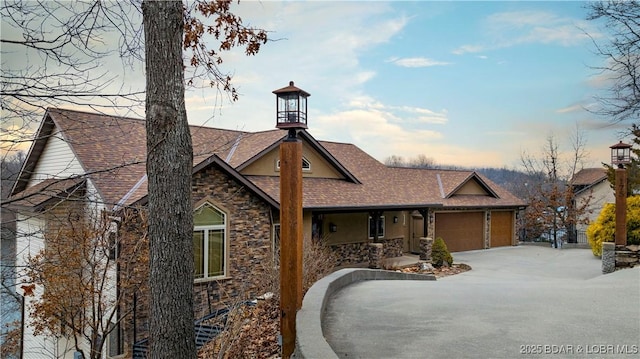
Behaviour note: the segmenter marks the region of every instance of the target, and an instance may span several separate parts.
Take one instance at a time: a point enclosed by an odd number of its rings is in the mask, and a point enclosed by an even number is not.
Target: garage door
[[[440,237],[444,239],[449,251],[453,252],[480,249],[484,248],[484,212],[459,212],[457,213],[436,213],[435,220],[435,238]]]
[[[513,233],[513,212],[507,211],[501,212],[491,212],[491,236],[490,243],[491,247],[509,246],[512,245]]]

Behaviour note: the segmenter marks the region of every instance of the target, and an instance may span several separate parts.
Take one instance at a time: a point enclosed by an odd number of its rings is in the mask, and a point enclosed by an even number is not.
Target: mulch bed
[[[419,265],[407,267],[400,269],[402,272],[411,273],[428,274],[432,274],[436,276],[436,278],[440,278],[457,274],[471,270],[471,268],[469,265],[462,263],[454,263],[451,267],[445,266],[432,269],[422,270]]]

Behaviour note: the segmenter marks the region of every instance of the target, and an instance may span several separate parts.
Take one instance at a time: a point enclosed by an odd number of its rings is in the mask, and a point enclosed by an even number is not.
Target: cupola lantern
[[[631,163],[630,150],[632,145],[624,143],[621,141],[618,143],[610,146],[611,152],[611,163],[619,168],[623,168],[624,165]]]
[[[273,91],[273,93],[277,96],[276,109],[276,127],[280,129],[296,130],[297,129],[307,129],[307,98],[311,95],[303,90],[294,86],[294,82],[290,80],[289,86]]]

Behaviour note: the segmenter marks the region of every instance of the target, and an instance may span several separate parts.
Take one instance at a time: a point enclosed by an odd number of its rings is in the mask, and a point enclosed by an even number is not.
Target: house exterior
[[[299,130],[298,135],[303,144],[303,224],[305,238],[319,238],[339,256],[336,265],[356,265],[367,261],[368,243],[383,242],[386,257],[419,252],[419,238],[424,237],[442,237],[452,252],[517,245],[516,216],[526,203],[475,171],[386,167],[353,144],[316,140],[307,130]],[[196,305],[194,318],[200,318],[227,301],[237,298],[253,298],[262,293],[258,279],[272,266],[273,254],[279,239],[279,144],[287,136],[285,131],[246,132],[191,126],[194,151],[193,187],[195,280],[194,285]],[[143,210],[146,204],[145,129],[143,120],[52,108],[47,110],[12,194],[12,205],[18,216],[18,233],[28,234],[17,239],[17,262],[22,265],[46,245],[46,236],[68,206],[79,207],[94,218],[113,218],[116,226],[120,211],[127,209]],[[106,339],[121,344],[108,345],[103,357],[117,357],[131,352],[131,344],[146,338],[147,310],[139,294],[118,307],[117,334]],[[23,358],[39,358],[53,352],[62,357],[73,358],[74,347],[63,338],[51,338],[33,335],[31,319],[27,316]],[[113,266],[108,274],[117,282],[119,267]],[[35,288],[36,296],[26,297],[27,309],[41,289]],[[118,294],[118,287],[110,287],[115,298]]]
[[[573,178],[572,182],[574,194],[574,199],[576,206],[581,206],[581,204],[588,203],[586,214],[587,223],[577,224],[576,229],[578,237],[579,242],[581,237],[585,237],[584,241],[586,244],[586,238],[584,234],[589,224],[596,220],[605,204],[615,202],[615,193],[607,177],[607,170],[604,168],[585,168],[576,173]]]

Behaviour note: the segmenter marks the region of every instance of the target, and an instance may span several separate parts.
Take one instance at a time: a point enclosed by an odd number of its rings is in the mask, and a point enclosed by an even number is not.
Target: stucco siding
[[[310,164],[310,170],[303,170],[303,177],[329,178],[342,179],[345,178],[337,172],[334,167],[309,146],[305,143],[303,143],[303,156]],[[264,155],[253,163],[252,163],[240,172],[244,175],[256,175],[279,176],[279,169],[277,169],[277,162],[279,158],[279,147],[276,148]]]
[[[48,178],[64,178],[84,174],[84,171],[68,143],[66,143],[57,128],[49,138],[45,147],[36,165],[28,186],[32,186]]]

